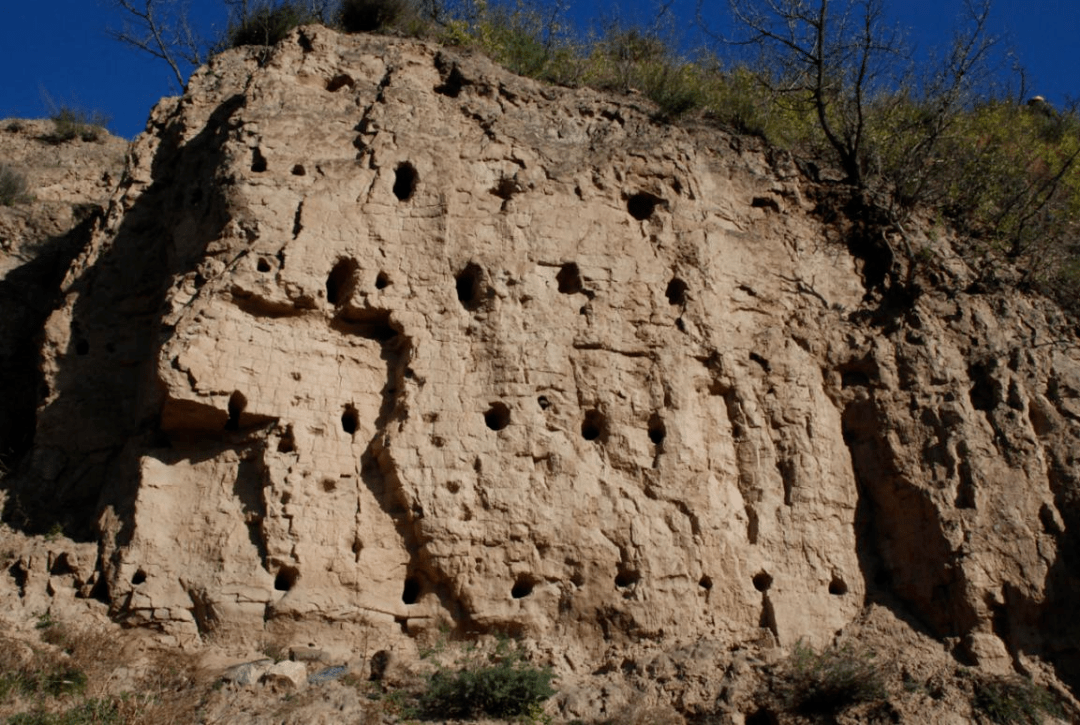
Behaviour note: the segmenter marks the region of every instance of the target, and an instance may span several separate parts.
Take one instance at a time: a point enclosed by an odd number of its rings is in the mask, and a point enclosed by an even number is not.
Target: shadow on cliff
[[[953,565],[956,555],[944,533],[944,523],[929,492],[908,481],[896,465],[890,453],[890,445],[881,421],[887,420],[875,403],[871,382],[877,375],[876,366],[871,363],[842,371],[844,386],[858,389],[842,413],[843,438],[849,449],[858,492],[855,521],[857,553],[864,579],[867,604],[874,603],[887,608],[915,629],[939,639],[963,636],[977,623],[977,615],[964,595],[965,584],[961,569]],[[954,655],[966,660],[963,650]]]
[[[1002,594],[1003,602],[992,604],[994,633],[1004,641],[1012,653],[1024,652],[1049,660],[1054,666],[1058,677],[1076,693],[1080,691],[1080,621],[1077,617],[1077,603],[1080,599],[1080,474],[1057,454],[1051,453],[1046,468],[1056,507],[1061,516],[1059,521],[1045,506],[1040,515],[1045,532],[1054,536],[1057,544],[1057,554],[1046,575],[1043,597],[1036,600],[1015,586],[1005,585]]]
[[[74,208],[77,224],[65,234],[48,238],[32,250],[33,257],[20,266],[8,272],[0,282],[0,308],[6,312],[0,326],[0,399],[5,403],[0,408],[0,472],[16,470],[33,443],[39,392],[42,388],[42,377],[38,359],[41,332],[50,314],[61,302],[60,286],[70,265],[89,242],[95,225],[102,217],[103,209],[93,204]],[[16,510],[4,517],[17,522],[21,517]]]
[[[138,481],[137,458],[131,447],[166,443],[157,431],[161,393],[156,374],[158,350],[172,332],[162,321],[167,293],[178,278],[194,270],[209,243],[219,236],[229,218],[225,180],[218,172],[226,166],[225,143],[229,137],[231,116],[245,104],[244,96],[236,95],[220,104],[197,135],[183,142],[183,121],[178,110],[159,130],[161,142],[153,160],[150,185],[132,202],[122,198],[118,203],[130,203],[113,238],[101,240],[89,266],[65,290],[73,300],[67,348],[49,351],[54,357],[53,389],[42,392],[36,417],[33,445],[13,476],[4,520],[32,534],[62,528],[65,534],[80,541],[98,539],[98,515],[111,506],[120,525],[118,544],[130,535],[131,506]],[[121,186],[135,183],[127,176]]]

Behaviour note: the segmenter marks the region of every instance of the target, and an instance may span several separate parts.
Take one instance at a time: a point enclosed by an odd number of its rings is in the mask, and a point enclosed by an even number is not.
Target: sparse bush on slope
[[[231,24],[223,44],[230,49],[245,46],[273,46],[282,40],[295,28],[304,24],[320,22],[324,19],[301,0],[286,0],[277,3],[263,2],[248,10],[247,14],[239,17]]]
[[[10,206],[27,201],[29,197],[27,193],[27,184],[24,176],[6,165],[0,164],[0,205]],[[3,473],[0,469],[0,479]]]

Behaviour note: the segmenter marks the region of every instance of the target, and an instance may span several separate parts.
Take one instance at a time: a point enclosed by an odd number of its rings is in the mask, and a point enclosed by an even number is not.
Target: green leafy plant
[[[434,717],[468,719],[482,714],[497,718],[538,717],[542,703],[556,693],[552,686],[553,674],[549,668],[540,668],[530,665],[517,645],[504,640],[489,655],[474,652],[458,662],[455,668],[440,667],[428,677],[423,691],[419,697],[419,708],[422,714]]]
[[[829,648],[818,652],[800,641],[795,647],[788,661],[779,673],[774,691],[780,705],[787,711],[810,717],[831,717],[856,704],[877,702],[885,699],[887,695],[884,678],[872,653],[847,645]]]
[[[977,680],[974,687],[973,706],[993,722],[1002,725],[1009,725],[1015,723],[1026,725],[1038,725],[1043,722],[1043,714],[1061,715],[1061,709],[1051,693],[1027,679],[986,678]]]

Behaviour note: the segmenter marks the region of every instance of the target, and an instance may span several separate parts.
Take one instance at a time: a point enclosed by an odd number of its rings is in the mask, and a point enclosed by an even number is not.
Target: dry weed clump
[[[27,642],[11,638],[0,638],[0,718],[13,725],[134,725],[151,722],[160,725],[190,723],[198,720],[198,707],[213,684],[199,679],[193,656],[175,653],[155,653],[135,664],[124,651],[122,640],[106,628],[77,628],[44,615],[38,622],[39,643]]]

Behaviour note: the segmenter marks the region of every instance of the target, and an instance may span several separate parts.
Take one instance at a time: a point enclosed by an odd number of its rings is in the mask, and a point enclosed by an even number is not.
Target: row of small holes
[[[411,199],[415,192],[418,185],[419,176],[415,167],[410,162],[402,162],[395,169],[395,180],[393,186],[393,192],[398,201],[407,201]],[[639,192],[627,197],[627,209],[633,218],[640,221],[648,220],[653,214],[657,206],[665,204],[665,200],[646,192]],[[259,148],[253,148],[252,153],[251,171],[255,173],[264,173],[268,167],[267,160]],[[302,164],[295,164],[292,169],[293,175],[304,176],[307,172]]]

